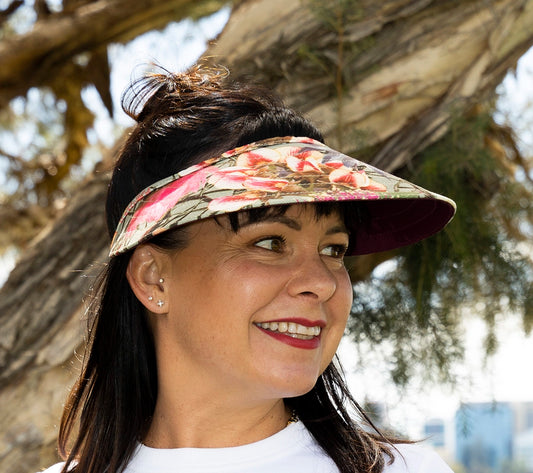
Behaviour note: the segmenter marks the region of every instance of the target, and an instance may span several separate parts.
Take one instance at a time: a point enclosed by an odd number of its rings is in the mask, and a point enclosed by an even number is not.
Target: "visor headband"
[[[397,243],[377,244],[376,248],[360,248],[354,252],[359,254],[388,249],[417,241],[443,228],[455,213],[455,205],[452,201],[334,150],[315,140],[303,137],[284,137],[265,140],[237,148],[200,163],[150,185],[134,198],[125,210],[118,224],[110,249],[110,257],[121,254],[156,235],[170,229],[207,218],[236,211],[266,206],[327,201],[373,201],[406,199],[410,201],[429,200],[438,204],[433,206],[424,205],[424,214],[431,212],[431,228],[422,229],[412,236],[403,235]],[[382,234],[393,231],[394,227],[381,227],[376,231]],[[378,218],[385,219],[387,215],[380,215],[380,211],[372,210]],[[409,222],[402,222],[402,233],[409,226]],[[393,218],[398,218],[398,206],[395,205]],[[380,209],[374,203],[371,208]]]

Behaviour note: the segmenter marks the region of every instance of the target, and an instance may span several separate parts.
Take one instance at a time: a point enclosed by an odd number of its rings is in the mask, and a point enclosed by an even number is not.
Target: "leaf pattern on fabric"
[[[334,150],[319,142],[309,138],[287,137],[266,140],[231,150],[216,158],[212,158],[153,184],[139,194],[126,209],[120,221],[111,246],[110,256],[114,256],[124,252],[155,235],[176,226],[221,214],[256,207],[318,201],[332,201],[416,198],[443,198],[401,179]]]

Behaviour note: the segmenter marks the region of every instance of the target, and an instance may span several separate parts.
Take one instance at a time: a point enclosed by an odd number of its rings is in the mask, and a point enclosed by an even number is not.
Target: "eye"
[[[285,239],[281,236],[268,236],[270,237],[265,237],[259,240],[255,241],[254,245],[267,250],[276,252],[280,252],[284,249],[285,245]]]
[[[341,259],[345,256],[346,253],[348,248],[347,245],[341,244],[333,244],[335,245],[330,245],[325,247],[321,250],[321,254],[325,256]]]

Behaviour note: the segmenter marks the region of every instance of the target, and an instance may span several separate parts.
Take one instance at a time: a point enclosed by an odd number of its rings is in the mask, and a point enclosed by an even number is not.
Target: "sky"
[[[416,437],[421,435],[420,427],[426,419],[438,417],[450,422],[460,402],[501,401],[533,401],[533,377],[524,373],[524,368],[533,357],[533,338],[525,336],[520,324],[520,317],[509,314],[501,320],[498,331],[501,336],[501,344],[495,356],[485,361],[481,344],[485,329],[484,324],[473,314],[467,314],[464,319],[467,347],[465,363],[459,369],[461,384],[453,389],[441,386],[429,386],[416,382],[403,392],[399,392],[388,379],[385,366],[380,362],[377,353],[374,360],[371,352],[365,360],[366,369],[359,370],[354,348],[347,339],[341,344],[340,353],[353,392],[357,400],[380,400],[388,405],[389,420],[402,431]],[[207,42],[222,29],[229,15],[227,7],[216,14],[197,23],[190,21],[170,25],[162,32],[151,32],[125,45],[114,45],[109,48],[110,61],[112,65],[111,86],[115,104],[115,120],[122,126],[129,126],[132,121],[119,109],[120,95],[130,81],[150,62],[159,62],[170,70],[181,70],[191,65],[204,50]],[[524,152],[530,155],[533,151],[533,133],[523,125],[533,123],[533,48],[520,60],[515,73],[508,75],[500,87],[501,98],[498,105],[500,111],[497,116],[498,121],[509,121],[519,133]],[[107,147],[112,145],[116,131],[95,90],[87,89],[84,93],[84,100],[98,116],[90,139],[102,141]],[[9,253],[0,260],[0,287],[7,276],[14,262],[15,253]]]

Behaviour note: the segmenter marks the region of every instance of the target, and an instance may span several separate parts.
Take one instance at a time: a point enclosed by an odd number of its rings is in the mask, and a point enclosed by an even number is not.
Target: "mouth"
[[[261,323],[256,323],[257,326],[269,332],[285,335],[295,339],[304,340],[311,340],[320,335],[322,329],[319,325],[311,326],[307,326],[294,322],[265,322]]]

